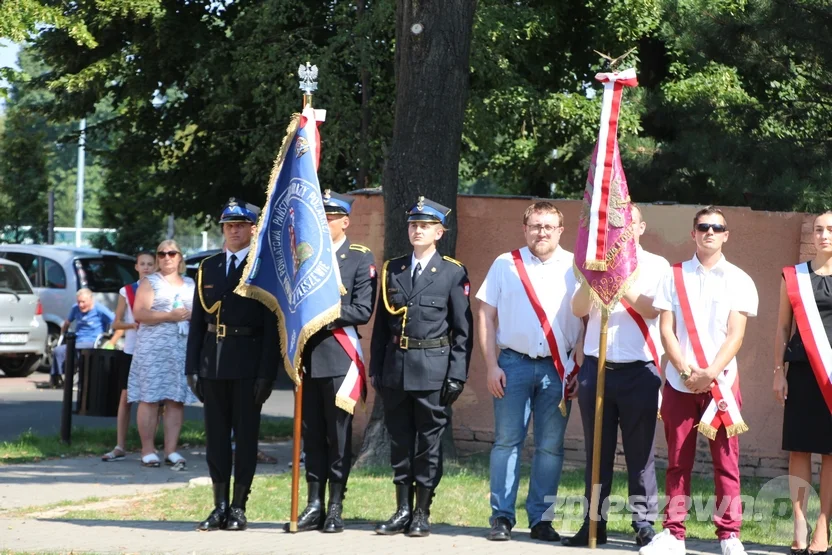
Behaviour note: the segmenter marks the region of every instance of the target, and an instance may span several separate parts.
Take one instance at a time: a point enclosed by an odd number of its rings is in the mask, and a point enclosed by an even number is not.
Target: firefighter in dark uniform
[[[245,508],[257,461],[258,437],[262,405],[270,395],[277,372],[282,363],[278,350],[277,316],[258,301],[240,296],[233,292],[240,281],[259,209],[233,197],[225,206],[220,220],[226,247],[226,251],[205,259],[199,266],[187,347],[186,370],[190,387],[203,404],[207,440],[206,459],[213,484],[215,509],[196,529],[204,531],[220,529],[243,530],[247,527]],[[229,502],[232,456],[234,469],[233,499]],[[231,438],[232,429],[237,447],[232,455]]]
[[[429,514],[432,498],[442,476],[441,438],[448,421],[447,409],[460,395],[467,377],[473,341],[472,315],[469,300],[470,283],[464,266],[453,258],[440,256],[436,249],[436,243],[445,231],[444,225],[450,209],[419,196],[419,202],[408,211],[408,233],[414,252],[385,262],[382,271],[381,293],[372,337],[370,371],[373,386],[383,397],[386,425],[391,437],[391,461],[396,489],[397,510],[390,519],[376,527],[377,534],[390,535],[404,532],[415,537],[429,535]]]
[[[298,517],[297,531],[321,529],[325,532],[341,532],[344,528],[341,511],[352,458],[351,442],[353,417],[352,410],[348,411],[336,405],[336,394],[344,382],[353,361],[333,334],[335,329],[367,324],[373,312],[377,283],[375,262],[372,252],[365,246],[350,242],[346,235],[353,198],[326,190],[323,195],[323,203],[343,285],[341,313],[340,318],[311,337],[305,347],[303,357],[304,374],[302,427],[308,497],[308,505]],[[329,485],[329,502],[324,512],[324,499],[327,481]]]

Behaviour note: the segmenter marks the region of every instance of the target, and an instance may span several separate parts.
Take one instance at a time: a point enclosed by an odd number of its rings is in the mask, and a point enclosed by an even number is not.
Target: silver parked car
[[[43,317],[42,304],[20,265],[12,261],[0,258],[0,367],[7,376],[18,377],[28,376],[37,369],[46,349],[47,327]]]
[[[42,369],[47,370],[51,364],[51,352],[59,340],[61,326],[75,302],[77,290],[86,287],[93,291],[96,304],[100,302],[115,312],[118,298],[118,290],[126,284],[134,282],[138,277],[134,269],[135,261],[133,257],[110,251],[66,246],[44,245],[0,245],[0,256],[18,263],[28,277],[39,296],[43,307],[43,316],[48,328],[47,350],[42,360]]]

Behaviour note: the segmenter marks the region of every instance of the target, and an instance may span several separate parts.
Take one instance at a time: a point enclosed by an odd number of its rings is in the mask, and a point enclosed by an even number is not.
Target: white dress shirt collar
[[[535,256],[527,246],[525,249],[527,255],[530,262],[534,264],[541,264],[545,265],[554,264],[566,259],[571,259],[571,254],[564,250],[558,245],[550,257],[544,261]]]
[[[421,259],[417,259],[415,255],[415,250],[412,254],[411,259],[411,276],[415,270],[417,263],[421,265],[421,270],[424,271],[427,269],[427,266],[433,256],[439,253],[435,250]]]
[[[710,270],[704,267],[698,257],[695,252],[691,260],[695,273],[704,273],[715,272],[719,274],[723,274],[725,273],[727,261],[723,253],[721,254],[719,259],[716,264],[712,266]]]
[[[230,250],[226,250],[226,269],[228,269],[230,264],[231,256],[235,255],[237,260],[236,267],[239,267],[240,264],[245,261],[245,257],[246,258],[250,249],[250,244],[242,249],[236,252],[231,252]]]

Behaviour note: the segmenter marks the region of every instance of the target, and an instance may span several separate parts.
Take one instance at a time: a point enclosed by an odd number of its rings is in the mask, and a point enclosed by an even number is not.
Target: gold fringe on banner
[[[606,308],[611,311],[620,301],[632,285],[637,280],[641,267],[637,267],[627,278],[620,283],[616,292],[613,296],[609,303],[604,302],[598,294],[595,288],[597,284],[589,283],[592,304],[598,308]],[[587,281],[585,276],[573,261],[573,273],[577,281],[581,284]]]
[[[340,315],[341,307],[340,303],[321,314],[311,321],[302,329],[297,341],[298,345],[294,361],[290,361],[285,351],[285,347],[289,344],[284,315],[280,308],[276,298],[269,292],[259,287],[245,284],[255,264],[260,231],[263,225],[268,206],[270,206],[278,178],[300,124],[301,115],[296,113],[292,116],[280,149],[274,163],[268,182],[266,203],[260,213],[253,237],[240,283],[233,292],[241,296],[254,299],[262,303],[278,316],[279,343],[283,356],[285,370],[295,384],[299,384],[301,379],[297,371],[292,369],[300,367],[301,359],[301,354],[308,339],[323,327],[336,320]]]
[[[562,415],[562,416],[567,417],[566,400],[562,397],[558,406]]]
[[[584,264],[585,269],[592,271],[607,271],[607,262],[604,260],[587,260]]]

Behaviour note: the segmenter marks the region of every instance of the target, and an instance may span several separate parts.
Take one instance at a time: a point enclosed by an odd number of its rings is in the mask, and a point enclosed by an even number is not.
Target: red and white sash
[[[350,358],[351,364],[342,384],[336,394],[336,406],[353,415],[355,407],[360,399],[362,403],[366,401],[367,389],[366,373],[361,346],[355,326],[350,326],[333,330],[333,335]]]
[[[739,391],[739,378],[736,372],[721,371],[714,381],[715,386],[710,391],[713,397],[702,416],[698,426],[699,432],[714,441],[720,424],[725,425],[727,437],[731,437],[749,430],[742,418],[736,396]],[[708,347],[711,359],[716,355],[717,350],[708,336],[700,337],[686,290],[681,262],[673,266],[674,283],[679,300],[684,322],[697,364],[702,370],[709,366],[704,347]]]
[[[790,266],[783,269],[788,297],[792,307],[797,327],[813,372],[828,408],[832,411],[832,349],[815,300],[808,263],[803,263],[796,266]]]
[[[660,359],[657,348],[650,333],[649,327],[644,317],[635,310],[627,301],[622,298],[620,302],[630,316],[634,321],[642,334],[644,338],[652,357],[659,376],[661,378],[662,369],[660,365]],[[661,386],[658,393],[658,408],[661,409],[662,401]],[[658,418],[661,418],[659,409]]]
[[[359,400],[366,401],[367,389],[366,369],[363,360],[363,355],[356,327],[352,326],[333,330],[333,335],[351,360],[350,366],[342,384],[336,393],[335,405],[353,415],[355,407]],[[342,282],[335,249],[332,248],[333,266],[335,270],[338,284],[342,294],[347,294]]]
[[[550,322],[534,290],[522,259],[520,249],[510,252],[520,279],[531,305],[537,316],[549,346],[555,367],[562,383],[562,397],[559,406],[562,414],[566,417],[566,383],[575,370],[576,366],[574,359],[569,359],[565,350],[560,347],[557,341],[553,326],[554,321]],[[568,365],[562,364],[565,359]]]

